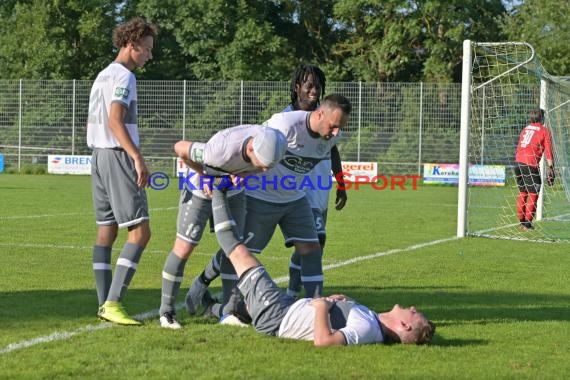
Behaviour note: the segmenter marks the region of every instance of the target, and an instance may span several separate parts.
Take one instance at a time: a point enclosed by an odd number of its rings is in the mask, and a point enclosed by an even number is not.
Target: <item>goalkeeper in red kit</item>
[[[517,202],[517,211],[520,222],[520,228],[523,230],[533,229],[532,223],[542,182],[539,168],[541,157],[545,156],[547,164],[546,178],[548,185],[553,185],[555,177],[553,162],[551,135],[550,131],[544,124],[544,110],[537,108],[531,110],[529,114],[529,119],[530,123],[521,131],[517,147],[515,160],[516,162],[514,170],[519,191],[519,196]]]

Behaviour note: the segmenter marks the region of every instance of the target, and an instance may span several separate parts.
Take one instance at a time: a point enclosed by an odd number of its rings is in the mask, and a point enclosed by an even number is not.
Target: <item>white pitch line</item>
[[[4,216],[0,216],[0,220],[9,220],[26,219],[45,218],[56,217],[71,216],[84,215],[80,213],[60,213],[58,214],[53,214],[31,215],[26,215]]]
[[[448,238],[436,240],[424,243],[414,245],[404,248],[399,248],[393,249],[386,251],[368,255],[355,257],[347,260],[336,263],[323,266],[323,271],[327,270],[334,269],[367,260],[369,260],[398,253],[411,251],[443,243],[459,239],[456,237],[451,237],[453,238]],[[283,277],[280,277],[274,280],[275,282],[279,283],[287,281],[289,279],[288,275]]]
[[[84,246],[68,245],[37,243],[0,243],[0,247],[24,248],[47,249],[74,250],[92,250],[94,246]],[[150,249],[146,248],[144,251],[145,254],[164,254],[168,253],[168,250]],[[264,260],[284,260],[289,258],[282,256],[276,256],[264,255]],[[193,251],[191,256],[208,256],[210,257],[214,254],[211,252],[205,252]]]
[[[38,243],[0,243],[0,247],[26,248],[52,249],[59,249],[82,250],[92,250],[94,246],[87,246],[69,245]],[[154,254],[159,253],[164,253],[164,250],[153,250],[145,249],[144,253],[150,253]]]
[[[0,216],[0,220],[12,220],[25,219],[48,218],[52,218],[68,216],[82,216],[86,213],[76,212],[78,213],[61,213],[53,214],[31,215],[22,215],[4,216]],[[155,208],[150,210],[150,212],[165,211],[176,210],[179,208],[177,207]]]
[[[66,249],[73,250],[92,250],[94,246],[85,246],[63,245],[56,244],[22,243],[0,243],[0,247],[26,248],[47,249],[60,249],[62,250]],[[164,254],[168,253],[168,250],[149,249],[145,249],[143,253],[154,254]],[[192,252],[192,256],[213,256],[212,252],[196,252]],[[120,249],[120,247],[116,249]]]
[[[78,334],[86,332],[91,332],[110,327],[112,326],[112,323],[106,323],[102,322],[101,324],[93,325],[88,325],[77,329],[72,331],[68,331],[56,332],[49,335],[43,336],[38,337],[16,343],[10,344],[0,350],[0,355],[21,349],[33,346],[42,343],[47,343],[66,339]]]
[[[49,343],[70,338],[81,333],[89,333],[115,326],[114,324],[102,322],[96,325],[91,324],[86,326],[81,327],[71,331],[67,331],[55,332],[49,335],[42,336],[19,342],[9,344],[0,350],[0,355],[6,354],[15,351],[43,343]],[[350,259],[333,264],[330,264],[323,267],[323,271],[334,269],[359,262],[403,252],[407,252],[459,239],[456,237],[451,237],[418,244],[403,248],[399,248],[368,255],[355,257]],[[141,320],[145,320],[157,317],[159,313],[158,309],[148,311],[132,316],[136,319]],[[273,279],[277,283],[281,283],[288,280],[288,276]],[[184,303],[177,303],[176,309],[184,308]]]
[[[0,247],[4,247],[27,248],[38,248],[69,249],[78,250],[89,249],[93,249],[93,246],[87,247],[69,245],[51,244],[27,243],[0,243]]]

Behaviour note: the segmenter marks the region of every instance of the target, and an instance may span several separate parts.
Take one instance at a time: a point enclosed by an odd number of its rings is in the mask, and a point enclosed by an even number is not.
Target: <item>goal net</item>
[[[550,76],[544,69],[530,44],[521,42],[483,43],[464,41],[461,120],[460,167],[457,236],[462,237],[468,235],[532,241],[570,241],[570,174],[569,169],[570,129],[570,78]],[[544,158],[540,168],[542,184],[531,229],[525,229],[521,227],[517,211],[517,201],[519,194],[514,171],[516,149],[521,131],[529,122],[529,111],[539,107],[545,111],[544,124],[551,130],[556,178],[553,186],[546,186]],[[500,178],[504,173],[504,181]]]

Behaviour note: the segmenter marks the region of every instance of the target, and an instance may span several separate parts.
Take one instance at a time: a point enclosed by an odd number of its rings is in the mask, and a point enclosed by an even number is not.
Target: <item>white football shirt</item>
[[[245,155],[245,149],[247,141],[263,131],[264,126],[256,125],[241,125],[222,130],[213,135],[203,147],[203,151],[199,154],[202,156],[202,163],[219,171],[242,176],[246,176],[250,173],[260,170],[254,166]],[[207,198],[202,190],[204,180],[194,173],[189,181],[194,185],[193,193],[197,196],[203,198]],[[239,190],[232,190],[228,192],[228,196],[232,196],[241,191],[245,191],[242,186]]]
[[[379,321],[378,316],[375,312],[360,304],[354,303],[350,310],[346,319],[346,325],[339,328],[338,331],[342,332],[345,337],[347,344],[366,344],[383,342],[383,336]],[[310,305],[312,298],[304,298],[295,302],[287,312],[280,325],[278,336],[283,338],[287,338],[303,340],[314,340],[314,332],[315,308]]]
[[[323,160],[316,165],[312,171],[308,174],[313,185],[312,187],[306,187],[304,190],[310,205],[312,209],[317,209],[323,212],[328,209],[329,198],[330,190],[333,188],[334,184],[331,177],[332,167],[330,157],[330,151],[329,154],[329,159]],[[290,103],[282,112],[291,112],[295,111]]]
[[[265,201],[275,203],[288,203],[302,198],[305,194],[304,190],[318,185],[311,180],[310,173],[322,160],[330,160],[330,151],[337,141],[339,136],[326,140],[320,137],[314,137],[309,134],[308,118],[311,112],[303,111],[294,111],[274,114],[264,125],[280,130],[287,137],[288,145],[285,155],[278,165],[266,172],[255,175],[248,180],[246,189],[247,195]]]
[[[139,147],[139,138],[137,126],[137,102],[136,79],[134,74],[121,64],[114,62],[99,73],[92,86],[90,94],[87,127],[87,145],[92,148],[113,148],[120,147],[119,143],[116,139],[109,127],[109,119],[111,104],[115,102],[121,103],[127,110],[124,121],[129,134],[134,144]]]

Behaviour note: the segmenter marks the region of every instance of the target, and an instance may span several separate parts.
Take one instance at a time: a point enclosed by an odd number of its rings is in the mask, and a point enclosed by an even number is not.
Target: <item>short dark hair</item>
[[[542,123],[544,119],[544,110],[539,108],[534,108],[536,109],[532,109],[529,113],[529,119],[531,123]]]
[[[350,101],[344,96],[340,94],[335,93],[326,96],[322,102],[322,106],[327,106],[333,108],[340,108],[344,114],[349,115],[352,110],[352,106]]]
[[[325,92],[326,78],[324,73],[319,67],[309,64],[300,64],[295,70],[292,77],[290,86],[290,90],[291,104],[295,105],[295,103],[298,97],[296,89],[296,85],[301,86],[306,80],[308,75],[312,75],[314,80],[321,88],[321,99]]]
[[[158,32],[158,28],[156,25],[149,23],[141,17],[136,17],[116,27],[113,32],[113,45],[119,49],[126,46],[130,43],[134,43],[145,37],[150,36],[155,37]]]

